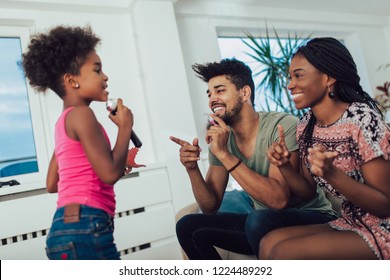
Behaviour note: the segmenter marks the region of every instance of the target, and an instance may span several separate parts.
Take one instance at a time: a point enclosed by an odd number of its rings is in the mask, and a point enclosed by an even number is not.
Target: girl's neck
[[[79,98],[77,95],[73,94],[67,94],[63,99],[63,105],[64,109],[71,107],[89,106],[91,102],[88,102],[84,99]]]

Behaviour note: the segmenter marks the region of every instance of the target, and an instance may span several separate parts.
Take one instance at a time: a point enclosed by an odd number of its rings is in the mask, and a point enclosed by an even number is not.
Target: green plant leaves
[[[290,61],[292,56],[300,46],[304,44],[310,39],[311,35],[304,37],[300,37],[295,33],[292,37],[289,32],[286,38],[281,38],[275,28],[273,28],[274,37],[270,36],[269,31],[267,26],[265,37],[256,37],[248,32],[244,32],[247,40],[241,40],[245,45],[250,48],[251,52],[244,52],[249,56],[259,63],[259,70],[253,73],[253,76],[264,75],[264,77],[256,88],[257,94],[261,94],[267,91],[265,104],[262,104],[263,110],[270,110],[270,105],[268,100],[272,100],[276,105],[278,111],[283,111],[295,115],[299,117],[303,115],[304,111],[296,109],[288,89],[289,73],[288,73]]]

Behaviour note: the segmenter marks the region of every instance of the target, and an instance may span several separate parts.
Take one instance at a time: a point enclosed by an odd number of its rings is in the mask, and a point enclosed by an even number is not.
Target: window
[[[47,167],[48,161],[46,142],[44,134],[40,96],[36,94],[29,88],[20,64],[22,52],[28,42],[29,34],[27,28],[14,28],[10,27],[4,28],[0,27],[0,141],[0,182],[4,182],[12,180],[16,180],[20,185],[9,186],[5,183],[0,190],[0,196],[4,193],[10,193],[44,187],[43,182]]]
[[[22,51],[21,49],[20,38],[10,37],[0,37],[0,66],[1,64],[0,73],[0,112],[1,110],[0,119],[0,144],[3,148],[0,152],[0,177],[4,177],[18,175],[38,171],[35,144],[28,100],[26,82],[23,75],[23,71],[19,65],[21,58]]]

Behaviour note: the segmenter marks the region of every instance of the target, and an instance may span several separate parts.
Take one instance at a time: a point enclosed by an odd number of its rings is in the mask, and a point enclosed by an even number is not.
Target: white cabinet
[[[175,217],[172,202],[171,190],[167,171],[165,167],[156,167],[142,170],[118,181],[115,187],[117,206],[116,210],[114,238],[122,259],[181,259],[182,255],[175,234]],[[46,193],[44,189],[29,194],[4,196],[0,198],[0,259],[5,260],[19,259],[28,260],[36,259],[38,260],[47,259],[45,252],[45,239],[51,225],[52,217],[55,211],[57,195]]]

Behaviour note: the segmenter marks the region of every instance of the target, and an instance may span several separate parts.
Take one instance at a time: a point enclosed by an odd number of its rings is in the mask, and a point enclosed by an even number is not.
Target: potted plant
[[[375,95],[375,99],[379,102],[381,106],[380,108],[384,117],[387,123],[390,123],[390,82],[386,81],[383,85],[375,87],[380,93]],[[390,63],[386,64],[384,64],[379,67],[378,70],[385,70],[390,67]]]
[[[263,110],[270,111],[270,101],[275,102],[277,111],[282,111],[301,117],[305,111],[296,109],[290,93],[288,89],[289,75],[288,71],[291,58],[298,48],[304,44],[310,39],[311,35],[304,37],[300,37],[295,33],[292,37],[289,32],[287,37],[283,38],[279,36],[277,31],[273,28],[274,37],[271,37],[267,26],[265,37],[256,37],[248,32],[244,32],[248,40],[242,40],[244,44],[248,46],[251,50],[251,52],[244,52],[260,64],[258,70],[254,72],[253,76],[264,75],[264,77],[256,87],[258,94],[265,94],[265,104],[261,104]],[[272,42],[276,40],[276,47]]]

